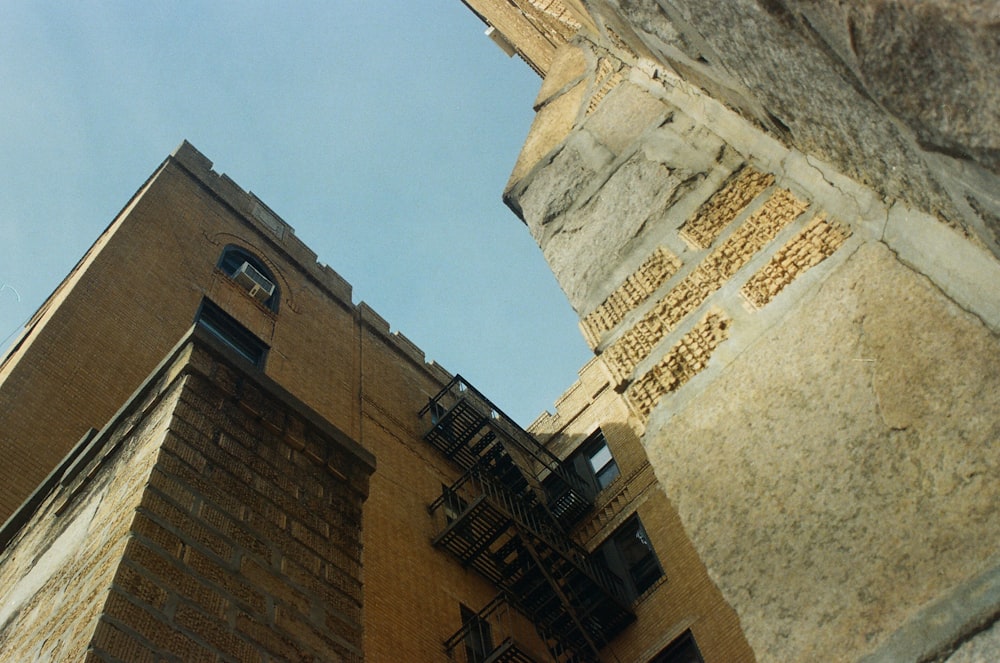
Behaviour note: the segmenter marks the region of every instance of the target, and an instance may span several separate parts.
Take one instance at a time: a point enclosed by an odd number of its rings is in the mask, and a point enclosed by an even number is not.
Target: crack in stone
[[[1000,338],[1000,331],[995,329],[979,314],[954,298],[950,295],[932,278],[918,269],[915,265],[905,259],[890,245],[883,239],[877,241],[886,247],[886,248],[900,264],[921,277],[938,293],[958,308],[976,319],[992,336]]]

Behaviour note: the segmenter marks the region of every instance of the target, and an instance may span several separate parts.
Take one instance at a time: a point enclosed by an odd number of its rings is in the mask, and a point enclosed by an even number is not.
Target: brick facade
[[[3,532],[20,534],[6,546],[0,572],[19,597],[3,621],[4,637],[28,657],[44,652],[84,652],[127,660],[171,654],[179,660],[270,658],[274,660],[444,660],[444,641],[462,627],[462,605],[477,611],[494,599],[497,589],[430,545],[438,529],[426,509],[461,472],[421,439],[429,424],[417,413],[452,377],[366,305],[352,303],[350,286],[315,257],[274,213],[223,175],[186,143],[155,172],[36,315],[0,368],[0,447],[9,460],[0,470],[5,515],[30,498]],[[144,409],[144,400],[128,400],[190,329],[206,299],[268,348],[262,367],[209,368],[195,355],[156,435],[124,436],[119,451],[108,456],[86,441],[80,456],[102,464],[62,513],[57,501],[75,486],[31,495],[88,429],[119,420],[123,402]],[[276,311],[262,305],[217,265],[225,249],[234,246],[254,255],[273,276],[280,294]],[[60,570],[39,586],[29,561],[49,548],[53,551]],[[505,620],[541,658],[546,650],[524,618],[512,612]],[[362,483],[340,447],[377,460],[378,470]],[[117,502],[90,495],[97,484],[115,486]],[[47,630],[51,615],[66,616],[63,629]],[[333,430],[336,444],[324,444],[323,431]],[[62,591],[59,582],[72,577],[72,590]],[[65,524],[79,510],[87,517]]]
[[[202,331],[172,355],[102,431],[87,443],[90,460],[69,467],[4,552],[0,564],[8,590],[4,602],[7,613],[1,636],[11,659],[165,660],[362,660],[361,512],[374,459],[278,386],[260,376],[252,376]],[[31,566],[37,554],[50,563]]]

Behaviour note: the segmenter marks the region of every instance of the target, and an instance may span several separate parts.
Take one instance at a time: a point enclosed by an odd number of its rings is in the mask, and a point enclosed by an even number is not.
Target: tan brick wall
[[[378,464],[363,511],[365,546],[362,560],[365,610],[344,591],[325,590],[321,600],[314,596],[338,563],[356,571],[355,551],[327,545],[328,532],[310,514],[325,511],[324,501],[305,490],[289,493],[287,476],[271,467],[295,458],[321,458],[305,424],[250,389],[240,393],[239,409],[226,412],[255,432],[248,437],[236,430],[215,436],[204,430],[210,414],[185,401],[161,456],[135,526],[141,529],[128,551],[121,582],[150,596],[140,612],[146,620],[131,630],[109,617],[100,635],[108,647],[148,647],[152,641],[135,629],[148,628],[157,634],[169,620],[183,620],[185,634],[198,622],[221,633],[216,641],[190,638],[199,647],[240,653],[247,642],[291,655],[281,642],[267,640],[266,631],[291,624],[307,607],[310,620],[301,627],[313,652],[322,642],[310,633],[320,627],[320,608],[363,620],[363,645],[368,661],[444,660],[443,641],[461,627],[459,603],[479,610],[497,590],[430,545],[436,528],[426,509],[458,472],[420,439],[427,425],[416,413],[452,376],[425,360],[421,351],[367,306],[350,303],[350,288],[274,220],[263,223],[254,216],[256,202],[189,152],[168,163],[104,235],[39,319],[37,327],[4,369],[6,381],[0,385],[0,442],[14,459],[0,474],[30,473],[18,458],[41,458],[37,477],[22,481],[26,495],[89,425],[101,426],[189,327],[203,295],[212,299],[270,345],[264,373],[376,456]],[[275,274],[282,297],[277,314],[264,310],[214,267],[223,248],[232,242],[255,252]],[[263,534],[286,542],[291,552],[275,563],[259,543]],[[284,456],[269,457],[256,441],[282,430]],[[223,571],[255,577],[253,585],[220,585]],[[215,381],[236,390],[237,377],[219,373]],[[179,547],[180,529],[189,530],[192,540]],[[222,622],[235,629],[222,637]]]
[[[17,613],[2,635],[15,654],[51,654],[58,659],[78,657],[86,651],[92,660],[155,660],[165,655],[182,660],[214,660],[218,656],[244,661],[261,660],[264,655],[285,659],[362,660],[361,509],[371,465],[350,443],[309,420],[309,412],[296,404],[290,411],[283,393],[262,389],[199,347],[185,354],[152,387],[136,397],[119,421],[120,433],[100,436],[104,449],[71,482],[50,497],[46,508],[79,510],[97,498],[101,505],[88,521],[79,552],[64,563]],[[0,567],[6,576],[31,578],[17,559],[31,559],[34,542],[47,533],[45,508],[7,551]]]
[[[106,464],[102,471],[91,479],[84,474],[51,496],[38,512],[32,526],[24,530],[0,555],[0,640],[5,660],[77,660],[88,648],[130,535],[133,517],[159,446],[166,432],[167,420],[161,413],[154,413],[132,432],[129,441]],[[155,592],[155,588],[134,586],[137,592]],[[175,396],[162,402],[168,411]],[[130,660],[142,660],[140,655],[125,657]]]
[[[581,20],[592,26],[591,18],[580,8],[576,7],[577,0],[476,0],[468,0],[467,5],[501,33],[504,38],[536,73],[543,76],[550,69],[557,48],[566,42],[581,28]]]
[[[722,311],[711,311],[648,371],[630,385],[626,391],[626,397],[641,417],[646,418],[664,394],[675,391],[707,366],[713,352],[728,336],[728,329],[732,321]]]
[[[763,267],[741,288],[741,293],[754,308],[760,308],[768,303],[798,276],[833,254],[846,240],[851,234],[850,229],[838,223],[832,223],[819,215],[793,238],[778,250],[769,262]]]
[[[419,372],[402,370],[398,354],[386,351],[383,337],[371,328],[362,339],[364,394],[363,444],[376,453],[378,465],[365,506],[365,653],[368,661],[446,661],[443,641],[461,627],[459,603],[478,611],[496,594],[497,589],[472,571],[464,569],[452,556],[431,546],[432,538],[440,533],[440,525],[427,513],[427,506],[441,495],[442,484],[450,485],[459,477],[456,469],[420,438],[430,424],[415,415],[440,388]],[[523,633],[532,631],[522,618],[516,617]],[[545,650],[537,640],[528,643],[542,654]]]
[[[624,320],[625,316],[651,296],[663,283],[676,273],[681,266],[681,260],[665,247],[658,247],[656,251],[646,259],[640,267],[599,306],[582,320],[581,327],[589,345],[594,349],[598,346],[604,333],[613,329]]]
[[[101,427],[192,324],[203,296],[213,299],[271,346],[265,371],[349,434],[357,434],[356,392],[352,389],[356,322],[350,304],[334,297],[314,259],[306,263],[293,234],[280,239],[250,217],[220,203],[217,193],[189,174],[177,160],[170,160],[103,236],[61,288],[19,350],[5,364],[0,375],[0,451],[9,461],[0,471],[0,518],[6,518],[89,427]],[[215,266],[225,245],[240,244],[262,257],[275,272],[283,299],[276,317],[235,287]],[[59,416],[51,416],[52,403],[59,403]]]
[[[774,175],[762,173],[751,167],[745,166],[739,172],[732,175],[722,188],[698,209],[697,213],[680,228],[680,236],[696,248],[709,248],[725,227],[741,213],[757,196],[774,183]]]

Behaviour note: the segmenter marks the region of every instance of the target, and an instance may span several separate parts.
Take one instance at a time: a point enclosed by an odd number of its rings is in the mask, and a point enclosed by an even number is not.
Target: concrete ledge
[[[993,255],[932,217],[897,204],[890,209],[883,239],[903,262],[929,278],[960,306],[977,316],[994,332],[1000,332],[1000,300],[993,289],[982,288],[983,283],[1000,283],[1000,264]]]
[[[873,653],[861,659],[859,663],[888,663],[921,662],[939,660],[953,651],[965,640],[977,633],[1000,616],[1000,559],[994,559],[992,567],[955,588],[941,599],[925,607],[890,637]]]

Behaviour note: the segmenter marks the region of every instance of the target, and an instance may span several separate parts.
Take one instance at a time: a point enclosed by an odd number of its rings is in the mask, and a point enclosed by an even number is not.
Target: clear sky
[[[0,345],[4,347],[160,162],[186,138],[243,188],[254,192],[282,217],[319,256],[353,285],[355,302],[365,301],[446,369],[462,374],[523,425],[552,405],[590,356],[571,310],[524,226],[499,200],[533,116],[531,105],[541,81],[521,60],[509,59],[483,35],[484,26],[459,0],[275,2],[51,2],[4,0],[0,20]]]

